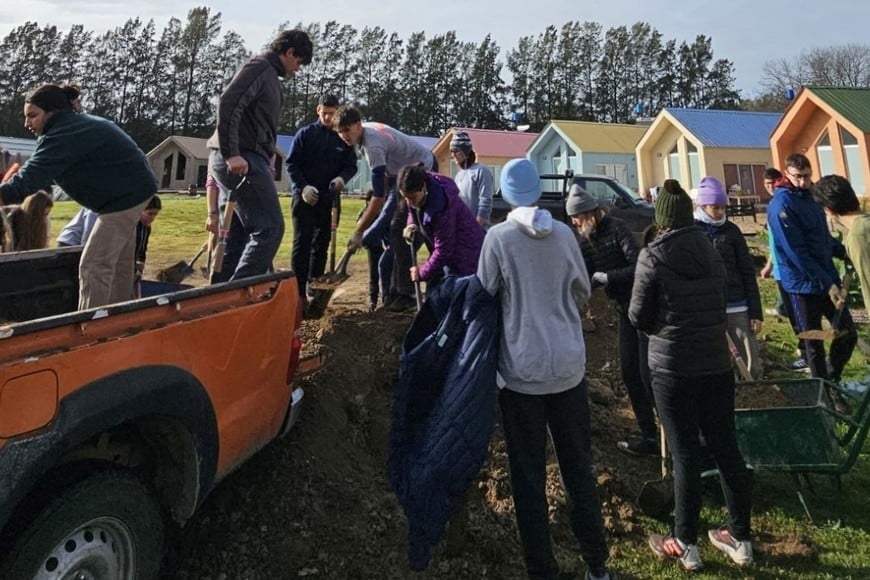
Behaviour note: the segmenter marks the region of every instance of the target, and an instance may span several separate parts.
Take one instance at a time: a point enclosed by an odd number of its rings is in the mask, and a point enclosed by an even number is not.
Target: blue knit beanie
[[[521,207],[534,206],[542,194],[539,175],[533,163],[525,157],[511,160],[504,165],[500,178],[500,188],[503,199],[512,206]]]

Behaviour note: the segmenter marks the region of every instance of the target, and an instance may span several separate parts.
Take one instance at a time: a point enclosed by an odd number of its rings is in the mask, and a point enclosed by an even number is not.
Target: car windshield
[[[599,179],[580,176],[574,178],[573,182],[578,184],[588,193],[600,202],[613,203],[615,198],[621,198],[623,202],[638,205],[642,203],[633,191],[614,179]]]

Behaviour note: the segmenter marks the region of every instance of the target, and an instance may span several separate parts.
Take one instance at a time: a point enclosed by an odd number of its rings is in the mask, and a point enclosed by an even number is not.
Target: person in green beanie
[[[703,566],[697,543],[701,501],[702,454],[699,433],[703,435],[716,464],[729,514],[728,525],[707,532],[711,543],[739,565],[750,564],[753,558],[750,536],[751,491],[752,479],[738,448],[734,418],[734,400],[735,386],[726,338],[726,274],[721,256],[701,229],[694,224],[692,200],[676,180],[667,180],[656,200],[655,217],[658,234],[639,254],[628,315],[631,324],[649,335],[648,359],[655,404],[673,457],[675,496],[675,525],[671,536],[652,534],[648,543],[657,557],[677,559],[686,570],[695,571]]]

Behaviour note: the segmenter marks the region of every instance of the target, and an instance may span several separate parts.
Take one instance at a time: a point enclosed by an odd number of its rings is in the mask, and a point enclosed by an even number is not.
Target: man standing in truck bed
[[[284,30],[272,41],[267,52],[251,59],[239,70],[221,95],[217,112],[217,128],[207,144],[211,150],[209,162],[210,170],[224,196],[239,185],[243,176],[247,182],[237,193],[235,210],[243,227],[230,229],[230,237],[243,236],[245,240],[244,249],[230,280],[262,274],[269,271],[284,234],[284,222],[269,161],[275,153],[277,128],[283,100],[280,78],[295,72],[312,61],[313,44],[307,34],[300,30]]]

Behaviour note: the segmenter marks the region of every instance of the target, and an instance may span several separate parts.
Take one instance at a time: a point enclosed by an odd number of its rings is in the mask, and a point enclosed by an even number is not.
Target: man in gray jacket
[[[284,223],[271,166],[275,155],[277,128],[283,101],[281,78],[293,73],[311,62],[313,46],[307,34],[300,30],[284,30],[272,41],[267,52],[251,59],[239,70],[221,95],[218,106],[216,131],[208,141],[210,152],[209,168],[221,191],[221,197],[225,198],[246,177],[246,183],[237,193],[235,212],[242,227],[230,228],[230,238],[244,237],[244,249],[230,280],[262,274],[269,271],[284,234]]]
[[[502,196],[513,208],[504,222],[492,227],[484,238],[477,275],[487,292],[500,298],[502,322],[498,367],[499,400],[508,452],[516,514],[529,578],[547,580],[559,577],[559,568],[553,554],[549,530],[546,491],[546,442],[549,429],[569,501],[571,527],[579,543],[582,556],[589,567],[587,580],[610,579],[605,564],[608,555],[595,479],[592,473],[590,450],[590,418],[585,373],[585,345],[582,333],[580,311],[590,295],[590,282],[581,252],[569,227],[553,219],[548,211],[533,207],[541,195],[540,180],[534,165],[527,159],[513,159],[504,166],[500,180]]]

